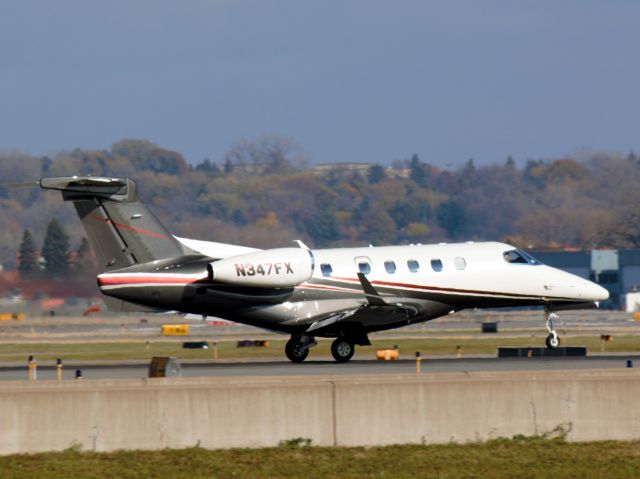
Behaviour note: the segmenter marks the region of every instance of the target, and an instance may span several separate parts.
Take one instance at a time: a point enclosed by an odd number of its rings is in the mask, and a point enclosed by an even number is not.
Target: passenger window
[[[325,276],[331,276],[332,272],[332,266],[329,264],[321,264],[321,271],[324,277]]]
[[[387,273],[391,274],[395,273],[396,269],[396,265],[394,261],[385,261],[384,265],[387,272]]]
[[[456,257],[454,260],[454,264],[456,269],[458,270],[462,270],[466,269],[466,262],[464,258],[460,257]]]
[[[408,268],[410,272],[415,273],[419,271],[419,264],[417,260],[408,260],[407,263]]]
[[[431,262],[431,266],[434,272],[441,272],[443,268],[443,265],[441,260],[439,259],[432,259]]]
[[[371,272],[371,267],[369,263],[367,262],[359,262],[358,264],[359,272],[364,274],[367,275]]]

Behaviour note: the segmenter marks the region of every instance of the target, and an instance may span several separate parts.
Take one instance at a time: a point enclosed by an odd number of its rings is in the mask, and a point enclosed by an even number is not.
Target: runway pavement
[[[312,360],[301,364],[294,364],[285,360],[273,361],[222,362],[182,362],[182,377],[275,376],[364,375],[389,374],[410,374],[416,371],[415,359],[394,361],[357,360],[342,364],[331,361]],[[424,358],[421,363],[421,375],[441,372],[565,370],[594,369],[612,369],[627,368],[627,360],[632,360],[635,367],[640,367],[640,355],[601,355],[573,358],[454,358]],[[147,376],[148,364],[140,362],[106,364],[84,363],[66,364],[63,370],[63,379],[74,379],[76,370],[81,369],[84,379],[132,378],[142,378]],[[0,367],[0,381],[28,379],[27,365],[5,365]],[[39,380],[49,380],[57,378],[55,365],[45,365],[38,368],[37,374]]]

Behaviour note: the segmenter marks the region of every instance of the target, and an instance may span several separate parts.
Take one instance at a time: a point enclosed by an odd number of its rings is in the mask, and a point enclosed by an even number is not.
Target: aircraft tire
[[[338,338],[332,343],[331,350],[332,355],[337,362],[341,363],[349,361],[353,356],[355,351],[355,347],[353,343],[342,338]]]
[[[295,363],[302,363],[308,356],[309,352],[309,348],[303,348],[301,342],[292,338],[286,343],[285,350],[285,354],[289,360]]]
[[[551,334],[549,334],[546,339],[545,341],[547,348],[551,349],[555,349],[559,347],[560,345],[560,339],[557,335]]]

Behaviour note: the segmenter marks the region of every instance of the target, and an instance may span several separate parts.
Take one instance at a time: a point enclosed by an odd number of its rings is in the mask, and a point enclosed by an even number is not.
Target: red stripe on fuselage
[[[147,276],[128,276],[106,277],[98,276],[98,284],[101,286],[116,285],[143,284],[147,283],[179,285],[184,284],[184,285],[199,282],[207,278],[189,278],[181,277],[159,276],[154,276],[151,275]]]
[[[296,285],[296,289],[304,290],[305,289],[314,289],[326,291],[332,291],[350,293],[362,294],[362,290],[357,290],[340,287],[335,287],[322,285],[318,285],[306,283],[304,283],[297,286]]]
[[[117,223],[112,220],[108,218],[107,219],[97,216],[93,217],[100,221],[111,224],[116,227],[126,229],[150,236],[163,239],[171,239],[169,236],[162,234],[139,228],[137,228],[127,224]]]

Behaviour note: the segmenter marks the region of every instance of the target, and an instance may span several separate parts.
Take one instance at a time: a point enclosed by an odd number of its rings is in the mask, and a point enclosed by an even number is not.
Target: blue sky
[[[76,147],[105,148],[121,138],[145,138],[181,152],[193,163],[208,157],[218,162],[232,141],[271,133],[294,138],[315,162],[354,161],[386,163],[418,153],[423,160],[440,165],[459,165],[472,157],[479,163],[502,162],[510,154],[517,159],[562,157],[583,149],[626,152],[640,149],[640,26],[640,1],[525,1],[315,0],[108,0],[6,0],[0,3],[0,150],[19,149],[38,155]]]

